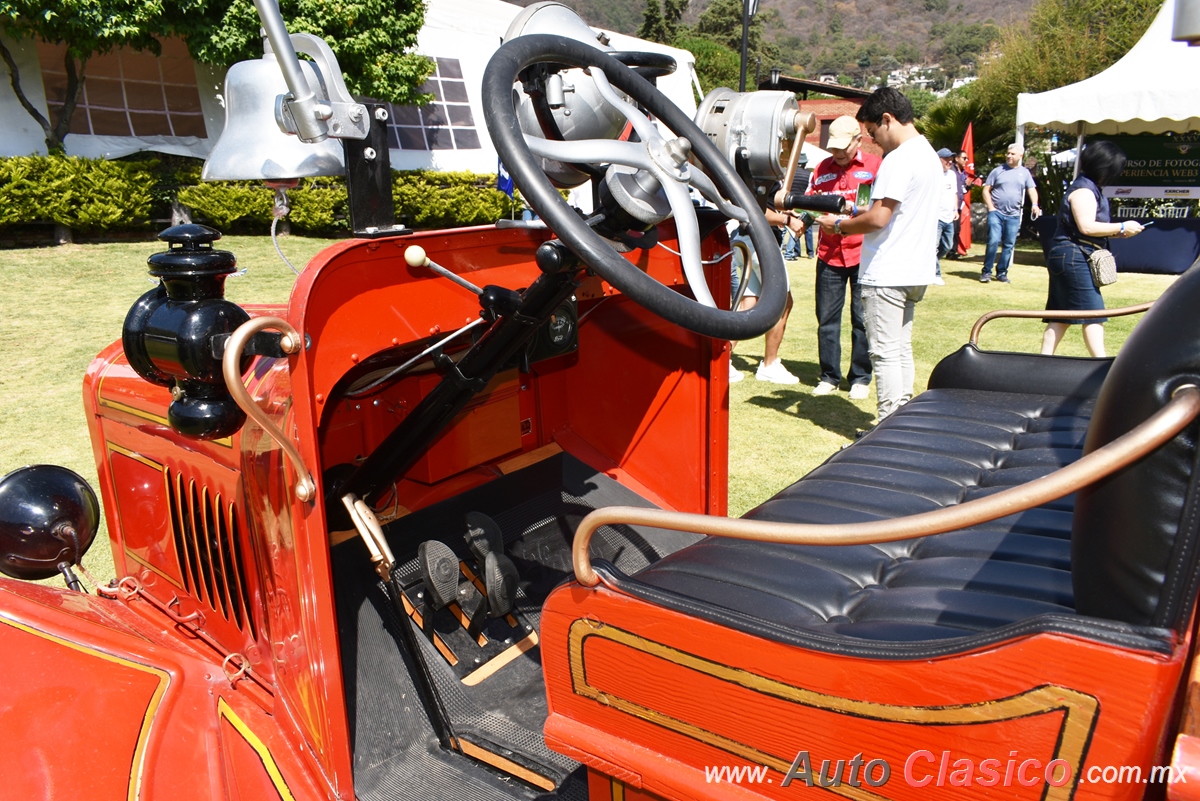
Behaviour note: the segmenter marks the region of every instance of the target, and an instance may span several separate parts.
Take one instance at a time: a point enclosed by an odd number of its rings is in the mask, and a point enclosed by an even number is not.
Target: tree
[[[1097,74],[1120,58],[1140,39],[1161,6],[1159,0],[1038,0],[1026,22],[1004,29],[996,48],[1000,55],[983,64],[972,92],[988,113],[1011,128],[1015,121],[1016,97],[1019,92],[1041,92],[1067,85]]]
[[[906,87],[902,91],[912,104],[915,118],[919,121],[933,105],[937,101],[937,97],[933,92],[926,89],[915,87]]]
[[[424,20],[424,3],[419,0],[342,0],[334,4],[322,0],[281,0],[281,10],[290,33],[310,33],[324,38],[337,57],[350,93],[404,105],[413,105],[429,100],[418,89],[433,70],[432,60],[413,52]],[[168,13],[174,21],[171,29],[184,38],[194,59],[221,66],[261,57],[263,51],[259,33],[260,23],[253,5],[245,0],[162,0],[170,6]]]
[[[740,54],[706,37],[690,35],[683,35],[676,40],[675,46],[688,50],[694,55],[697,73],[701,86],[706,93],[720,86],[736,89],[739,81],[740,63]]]
[[[66,45],[64,65],[67,76],[67,87],[62,113],[52,123],[30,102],[21,85],[18,69],[10,51],[0,41],[0,56],[8,67],[13,90],[22,106],[42,128],[48,152],[61,152],[83,85],[89,58],[123,47],[160,53],[160,47],[156,38],[166,31],[161,0],[57,0],[53,10],[42,0],[0,0],[0,20],[7,33],[17,38],[36,38],[48,43]]]
[[[902,64],[916,64],[920,62],[921,58],[920,52],[916,46],[910,42],[903,42],[895,46],[894,53],[894,57]]]
[[[0,57],[6,62],[15,94],[25,109],[42,127],[49,152],[61,152],[86,76],[88,60],[121,47],[160,53],[159,39],[171,35],[183,36],[194,59],[224,67],[261,56],[260,23],[253,5],[245,0],[58,0],[51,11],[43,0],[0,0],[0,21],[10,35],[67,46],[64,64],[68,82],[62,110],[55,121],[47,120],[25,95],[13,56],[0,42]],[[416,46],[416,35],[423,23],[424,7],[420,0],[351,0],[329,5],[322,0],[284,0],[283,13],[290,32],[309,32],[325,38],[339,59],[350,92],[406,105],[422,100],[418,88],[433,69],[429,59],[407,52]]]
[[[973,123],[973,133],[977,158],[996,149],[999,143],[1006,144],[1012,135],[1012,128],[1002,124],[986,113],[982,103],[973,93],[974,83],[952,91],[929,107],[918,122],[918,126],[935,148],[946,147],[957,152],[965,135],[968,124]],[[979,163],[985,163],[986,158],[978,158]]]
[[[670,44],[674,42],[678,35],[682,18],[689,4],[689,0],[664,0],[663,7],[663,23],[666,35],[665,43]]]
[[[713,0],[701,15],[692,33],[710,40],[736,53],[740,53],[742,24],[743,0]],[[751,18],[748,33],[748,64],[752,66],[758,58],[767,69],[779,62],[780,55],[777,47],[765,39],[764,33],[765,23],[761,14]]]
[[[637,33],[638,38],[665,44],[669,43],[659,0],[647,0],[642,24]]]

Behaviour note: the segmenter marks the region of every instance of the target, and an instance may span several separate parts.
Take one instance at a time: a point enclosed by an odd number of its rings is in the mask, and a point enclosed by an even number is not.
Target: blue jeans
[[[1013,250],[1020,227],[1021,218],[1019,214],[1011,217],[1004,215],[997,211],[990,211],[988,215],[988,229],[989,233],[982,275],[989,276],[995,264],[997,276],[1006,276]],[[998,246],[1000,250],[999,262],[996,261]]]
[[[862,295],[858,279],[859,267],[845,268],[833,267],[818,258],[816,268],[815,304],[818,327],[818,354],[820,365],[820,381],[838,385],[841,381],[841,322],[846,300],[846,290],[849,285],[852,331],[852,351],[848,380],[851,385],[871,383],[872,370],[863,312]]]
[[[949,222],[943,222],[939,220],[939,238],[937,256],[940,259],[944,258],[955,249],[955,236],[954,238],[955,225],[953,221]]]
[[[784,240],[783,255],[786,260],[793,260],[800,257],[799,242],[790,229],[785,229],[783,236]]]
[[[783,254],[785,259],[792,260],[799,258],[801,255],[800,242],[788,228],[784,233],[785,244]],[[807,256],[812,258],[813,252],[813,239],[812,226],[805,228],[804,238]]]

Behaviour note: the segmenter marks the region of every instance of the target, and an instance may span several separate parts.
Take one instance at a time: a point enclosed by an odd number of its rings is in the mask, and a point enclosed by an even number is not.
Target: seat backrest
[[[1077,493],[1072,534],[1072,568],[1076,610],[1082,614],[1130,623],[1178,629],[1186,624],[1195,597],[1200,569],[1200,502],[1196,479],[1198,421],[1193,421],[1185,430],[1148,457]],[[1200,269],[1194,263],[1156,303],[1137,326],[1114,361],[1099,394],[1085,444],[1085,452],[1090,452],[1130,431],[1163,407],[1177,387],[1190,383],[1200,385]]]

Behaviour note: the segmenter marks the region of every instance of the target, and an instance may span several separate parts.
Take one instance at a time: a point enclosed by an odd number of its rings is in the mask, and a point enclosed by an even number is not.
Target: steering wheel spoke
[[[682,266],[686,278],[698,303],[711,308],[716,308],[716,304],[709,290],[700,254],[700,240],[698,220],[689,192],[682,183],[667,180],[662,184],[671,206],[675,222]]]
[[[552,140],[525,135],[524,139],[531,152],[540,157],[559,161],[576,163],[607,164],[615,163],[642,169],[652,169],[652,162],[645,143],[593,139],[574,141]]]
[[[746,223],[750,220],[746,210],[734,205],[721,195],[712,181],[703,171],[695,168],[691,170],[690,181],[691,185],[698,190],[704,198],[715,205],[719,211],[727,217],[736,220],[740,223]]]
[[[603,70],[589,70],[589,74],[593,79],[600,94],[607,102],[623,114],[633,127],[638,136],[645,142],[651,142],[662,137],[657,128],[639,109],[622,98],[614,91]]]

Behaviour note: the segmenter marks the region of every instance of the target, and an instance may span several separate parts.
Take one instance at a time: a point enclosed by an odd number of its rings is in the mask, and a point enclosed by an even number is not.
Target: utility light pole
[[[757,11],[758,0],[743,0],[742,32],[741,47],[741,57],[739,87],[740,92],[746,92],[748,49],[748,34],[750,21]]]

